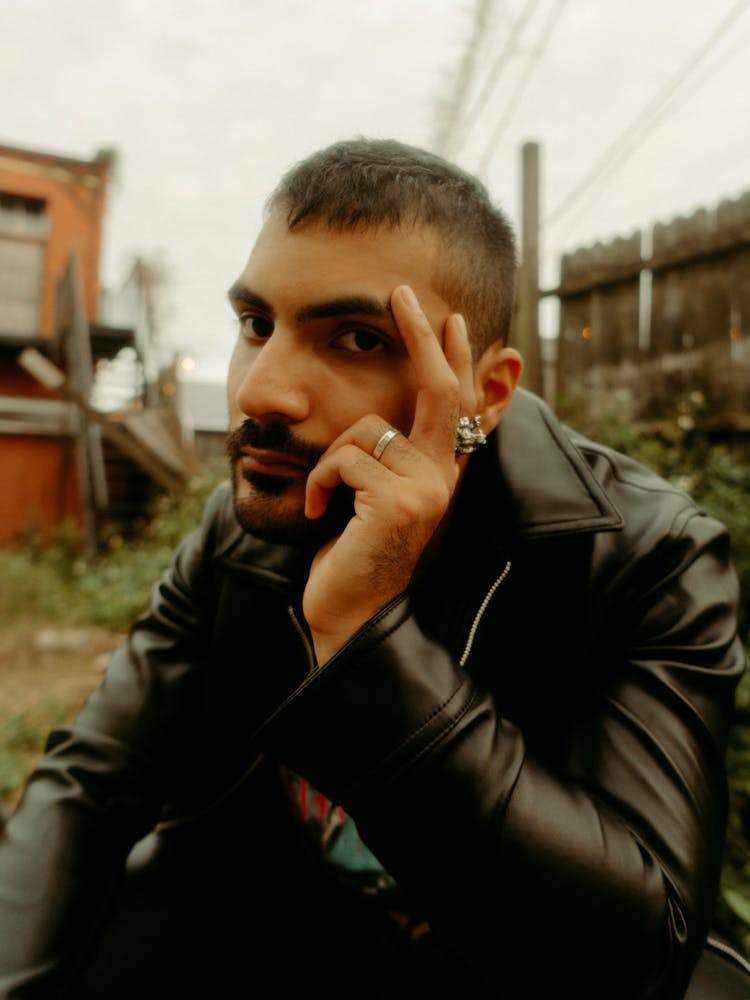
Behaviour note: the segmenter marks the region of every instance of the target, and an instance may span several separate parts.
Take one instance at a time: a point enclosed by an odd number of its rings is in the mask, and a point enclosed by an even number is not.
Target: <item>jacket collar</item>
[[[576,436],[562,425],[543,401],[528,391],[519,389],[495,432],[489,437],[494,451],[485,456],[482,449],[472,457],[466,478],[475,485],[470,492],[492,490],[492,485],[483,487],[482,483],[492,482],[492,472],[487,467],[489,463],[495,464],[494,488],[501,492],[503,504],[512,515],[516,531],[523,536],[546,536],[616,530],[622,526],[623,518],[595,476],[583,452],[585,446],[595,447],[592,443]]]

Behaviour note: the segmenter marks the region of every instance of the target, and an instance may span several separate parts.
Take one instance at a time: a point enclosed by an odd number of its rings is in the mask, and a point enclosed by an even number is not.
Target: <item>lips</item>
[[[294,477],[305,476],[309,473],[311,466],[303,460],[281,452],[245,446],[241,449],[242,454],[239,460],[242,471],[262,473],[266,475]]]

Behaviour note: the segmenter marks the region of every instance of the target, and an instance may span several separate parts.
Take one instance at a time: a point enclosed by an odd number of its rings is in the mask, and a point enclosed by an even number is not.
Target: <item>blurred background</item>
[[[318,0],[0,0],[0,616],[0,794],[12,802],[48,722],[74,710],[182,535],[196,523],[204,496],[221,475],[226,416],[223,378],[236,333],[225,291],[243,267],[259,228],[264,200],[289,165],[329,142],[358,135],[392,137],[442,153],[481,178],[520,232],[522,263],[513,336],[528,360],[525,378],[569,422],[636,455],[691,492],[730,527],[743,589],[742,630],[746,640],[750,595],[750,0],[610,0]],[[731,755],[732,811],[719,913],[723,923],[750,952],[750,692],[741,690]]]
[[[110,148],[116,157],[108,188],[101,256],[102,286],[117,289],[135,256],[145,257],[161,270],[160,333],[169,347],[196,360],[196,373],[222,378],[234,335],[223,293],[244,264],[259,224],[262,203],[284,169],[320,145],[357,134],[389,136],[439,150],[482,177],[515,221],[520,218],[520,148],[527,140],[541,143],[541,281],[554,287],[564,251],[692,211],[747,191],[750,159],[750,19],[747,2],[615,0],[416,0],[367,3],[345,0],[113,0],[105,5],[89,0],[0,0],[0,138],[4,143],[82,158]],[[555,318],[544,315],[544,334],[556,336]]]

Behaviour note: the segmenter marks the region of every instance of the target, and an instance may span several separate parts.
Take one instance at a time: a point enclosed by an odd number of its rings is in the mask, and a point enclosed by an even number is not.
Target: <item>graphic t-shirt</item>
[[[342,884],[368,898],[375,898],[382,904],[385,912],[414,940],[429,931],[429,925],[409,914],[402,894],[396,882],[360,837],[354,820],[339,806],[326,797],[304,778],[287,769],[282,769],[282,778],[296,817],[305,846],[330,874]]]

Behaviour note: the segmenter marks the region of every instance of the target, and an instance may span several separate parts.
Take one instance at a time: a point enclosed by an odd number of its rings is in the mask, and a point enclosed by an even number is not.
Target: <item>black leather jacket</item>
[[[0,847],[0,996],[54,996],[101,917],[131,845],[160,819],[195,813],[223,794],[252,796],[251,765],[261,753],[293,768],[353,815],[362,837],[454,950],[506,997],[675,998],[681,998],[713,912],[724,838],[727,802],[724,757],[735,687],[745,661],[734,631],[738,593],[725,530],[684,495],[633,462],[565,430],[537,398],[520,391],[488,446],[472,457],[440,556],[413,592],[384,607],[332,660],[314,670],[298,607],[308,565],[305,553],[257,541],[238,530],[227,487],[212,496],[201,529],[182,544],[151,602],[73,725],[54,733]]]

